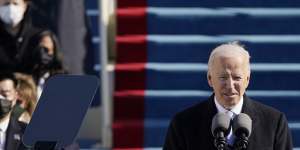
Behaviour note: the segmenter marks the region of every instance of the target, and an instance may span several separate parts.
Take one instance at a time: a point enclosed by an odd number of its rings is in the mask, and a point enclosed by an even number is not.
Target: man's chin
[[[230,107],[231,108],[235,106],[239,101],[239,100],[238,96],[228,96],[230,97],[225,96],[224,99],[226,103],[226,105],[225,103],[226,107]]]

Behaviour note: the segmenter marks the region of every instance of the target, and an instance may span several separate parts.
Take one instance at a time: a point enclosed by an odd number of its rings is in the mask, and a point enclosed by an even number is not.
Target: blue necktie
[[[234,143],[235,137],[232,130],[232,125],[230,128],[230,131],[227,137],[226,136],[228,144],[232,146]],[[235,116],[235,113],[229,110],[229,111],[226,112],[226,114],[231,118],[231,122]]]

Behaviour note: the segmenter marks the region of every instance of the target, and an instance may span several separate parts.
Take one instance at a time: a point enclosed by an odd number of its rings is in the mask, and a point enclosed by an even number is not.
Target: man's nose
[[[228,78],[226,81],[226,88],[231,89],[235,88],[234,87],[234,82],[232,78]]]

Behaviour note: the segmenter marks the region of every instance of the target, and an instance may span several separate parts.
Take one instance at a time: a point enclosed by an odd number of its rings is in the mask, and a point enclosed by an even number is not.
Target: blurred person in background
[[[87,12],[85,5],[88,2],[84,0],[32,0],[36,7],[37,8],[33,15],[33,21],[35,25],[41,26],[45,26],[51,29],[58,37],[60,44],[60,50],[63,54],[64,57],[63,62],[64,67],[72,74],[99,74],[94,69],[94,64],[98,64],[98,59],[94,57],[96,48],[92,42],[92,38],[91,21],[86,12]]]
[[[56,37],[52,32],[48,31],[45,31],[41,33],[40,38],[38,49],[34,55],[35,56],[37,56],[33,59],[37,62],[39,62],[34,65],[33,72],[33,77],[37,85],[38,94],[38,98],[40,95],[42,90],[45,83],[48,78],[54,75],[59,74],[64,74],[68,72],[63,68],[62,61],[62,55],[59,50],[59,46],[58,41]]]
[[[19,121],[27,123],[29,123],[30,120],[32,116],[34,110],[36,106],[37,100],[37,89],[33,79],[31,75],[29,75],[21,73],[14,73],[16,80],[17,78],[18,83],[17,88],[16,87],[18,98],[16,104],[13,109],[12,115],[16,117]]]
[[[13,74],[11,73],[1,73],[0,76],[0,149],[3,150],[17,150],[26,149],[26,148],[21,141],[22,137],[23,134],[26,127],[26,124],[17,120],[12,114],[11,116],[12,109],[16,103],[17,101],[18,96],[16,88],[17,86],[17,81]]]
[[[36,64],[39,64],[40,62],[38,58],[40,53],[41,47],[51,49],[51,47],[47,47],[51,44],[52,36],[48,34],[42,34],[45,32],[51,32],[44,28],[38,28],[32,24],[32,18],[31,14],[32,10],[32,4],[30,0],[0,0],[0,71],[23,72],[30,74],[33,74],[34,71],[36,71]],[[42,42],[44,38],[51,39],[44,42]]]

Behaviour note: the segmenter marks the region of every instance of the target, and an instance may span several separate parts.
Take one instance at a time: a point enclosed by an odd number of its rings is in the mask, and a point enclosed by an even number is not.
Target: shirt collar
[[[236,115],[240,114],[242,110],[243,102],[243,97],[241,97],[241,98],[237,105],[234,106],[230,111],[234,112]],[[214,101],[217,108],[218,112],[226,113],[228,110],[223,107],[218,101],[215,95],[214,97]]]
[[[2,132],[6,132],[7,129],[9,124],[10,118],[11,117],[7,117],[6,119],[1,122],[0,123],[0,128]]]

